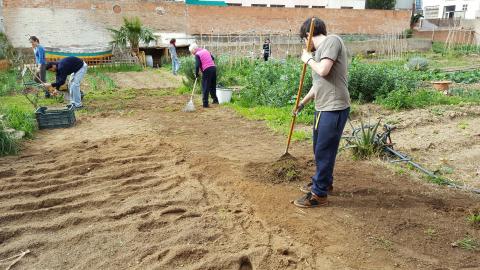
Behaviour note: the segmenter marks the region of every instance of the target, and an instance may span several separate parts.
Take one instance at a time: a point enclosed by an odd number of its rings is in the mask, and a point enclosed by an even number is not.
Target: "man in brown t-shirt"
[[[316,173],[312,178],[312,182],[306,185],[301,189],[306,195],[294,201],[295,205],[299,207],[315,207],[328,204],[327,196],[333,189],[333,170],[340,140],[348,117],[350,106],[350,98],[348,90],[347,73],[347,51],[341,38],[335,35],[327,35],[325,23],[318,18],[314,18],[314,27],[312,40],[314,56],[305,50],[302,55],[301,60],[312,68],[313,86],[302,100],[294,113],[298,114],[310,100],[314,100],[315,106],[315,111],[313,131],[313,147],[316,164]],[[313,33],[308,33],[312,17],[305,21],[300,30],[300,37],[305,40]]]

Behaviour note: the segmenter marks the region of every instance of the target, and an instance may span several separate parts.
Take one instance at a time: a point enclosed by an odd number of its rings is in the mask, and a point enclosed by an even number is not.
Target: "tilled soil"
[[[40,131],[37,139],[27,143],[21,156],[0,158],[0,261],[28,249],[32,251],[15,264],[13,269],[423,269],[478,269],[480,265],[479,251],[467,250],[458,241],[470,238],[480,240],[480,231],[466,222],[468,214],[480,208],[479,196],[429,184],[423,181],[395,173],[376,163],[353,161],[342,154],[337,161],[334,186],[328,207],[316,209],[298,209],[290,201],[302,195],[298,187],[307,182],[314,169],[310,142],[295,143],[291,146],[292,164],[298,174],[288,181],[269,181],[277,177],[274,169],[283,153],[285,139],[267,129],[263,123],[243,119],[228,108],[218,106],[189,113],[180,111],[188,100],[187,96],[157,96],[140,90],[136,99],[93,102],[85,104],[90,111],[102,107],[104,112],[91,115],[81,114],[79,123],[74,128]],[[130,113],[116,111],[119,101]],[[1,267],[9,265],[9,260],[0,262]]]

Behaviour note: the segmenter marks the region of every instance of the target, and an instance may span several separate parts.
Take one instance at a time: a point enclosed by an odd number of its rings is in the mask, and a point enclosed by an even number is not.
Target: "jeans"
[[[209,96],[209,93],[213,100],[213,103],[218,103],[218,99],[216,95],[216,81],[217,77],[216,72],[216,67],[212,66],[203,71],[202,78],[202,95],[203,107],[208,107],[208,94]]]
[[[82,105],[81,95],[80,86],[81,81],[83,78],[86,72],[88,67],[86,63],[84,63],[83,67],[79,70],[73,74],[73,78],[70,85],[69,86],[70,102],[73,106],[77,107],[81,107]]]
[[[312,192],[316,195],[322,197],[327,196],[328,187],[333,184],[333,173],[335,162],[340,140],[349,114],[349,108],[337,111],[331,111],[315,112],[315,117],[313,129],[313,144],[316,166],[316,172],[312,179]]]
[[[173,58],[172,61],[172,71],[174,75],[177,75],[177,73],[180,67],[180,62],[178,58]]]
[[[45,83],[46,81],[46,64],[41,64],[38,66],[38,70],[35,72],[35,76],[34,81],[38,83]],[[50,94],[48,90],[46,88],[45,90],[45,97],[50,97]]]

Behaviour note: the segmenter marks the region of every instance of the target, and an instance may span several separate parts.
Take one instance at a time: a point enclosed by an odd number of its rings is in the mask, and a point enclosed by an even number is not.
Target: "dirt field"
[[[30,250],[12,269],[318,269],[480,269],[480,252],[463,248],[459,240],[471,238],[480,239],[480,231],[466,223],[467,214],[480,210],[479,196],[433,185],[388,169],[379,162],[355,162],[345,155],[339,156],[335,173],[335,192],[330,198],[330,206],[318,209],[297,209],[290,202],[301,195],[298,187],[306,182],[314,169],[310,142],[293,143],[291,153],[296,159],[294,166],[301,171],[296,181],[274,184],[268,174],[284,151],[285,138],[272,133],[263,123],[243,119],[227,108],[217,106],[207,109],[198,108],[193,114],[180,111],[188,100],[188,96],[164,95],[157,95],[157,90],[140,90],[134,99],[91,102],[85,105],[96,114],[80,114],[78,125],[69,129],[40,131],[36,140],[27,143],[21,156],[0,158],[0,260]],[[472,136],[478,129],[476,118],[471,118]],[[0,267],[5,268],[12,260],[0,261]],[[473,151],[476,145],[465,146]]]

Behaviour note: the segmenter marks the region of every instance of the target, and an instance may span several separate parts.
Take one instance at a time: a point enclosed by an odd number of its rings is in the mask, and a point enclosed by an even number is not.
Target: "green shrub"
[[[428,60],[425,58],[419,57],[415,57],[411,59],[405,65],[405,67],[409,70],[420,71],[424,71],[428,69]]]
[[[297,59],[290,59],[285,61],[260,61],[256,63],[251,72],[246,79],[247,82],[244,89],[239,93],[239,101],[242,106],[259,106],[257,105],[282,107],[288,104],[294,104],[298,89],[302,66],[301,62]],[[310,90],[312,83],[310,72],[308,72],[305,77],[303,92],[303,96]]]
[[[361,101],[362,102],[369,102],[373,101],[378,97],[384,97],[389,93],[399,88],[415,89],[417,84],[418,78],[412,74],[412,72],[404,69],[397,63],[380,63],[374,64],[362,62],[354,59],[351,64],[349,70],[349,90],[352,99]]]
[[[384,98],[379,98],[375,101],[382,105],[386,108],[396,110],[404,109],[421,108],[434,105],[450,105],[462,103],[462,99],[454,96],[452,97],[447,96],[437,91],[424,89],[418,90],[410,90],[406,88],[402,88],[391,92]]]

